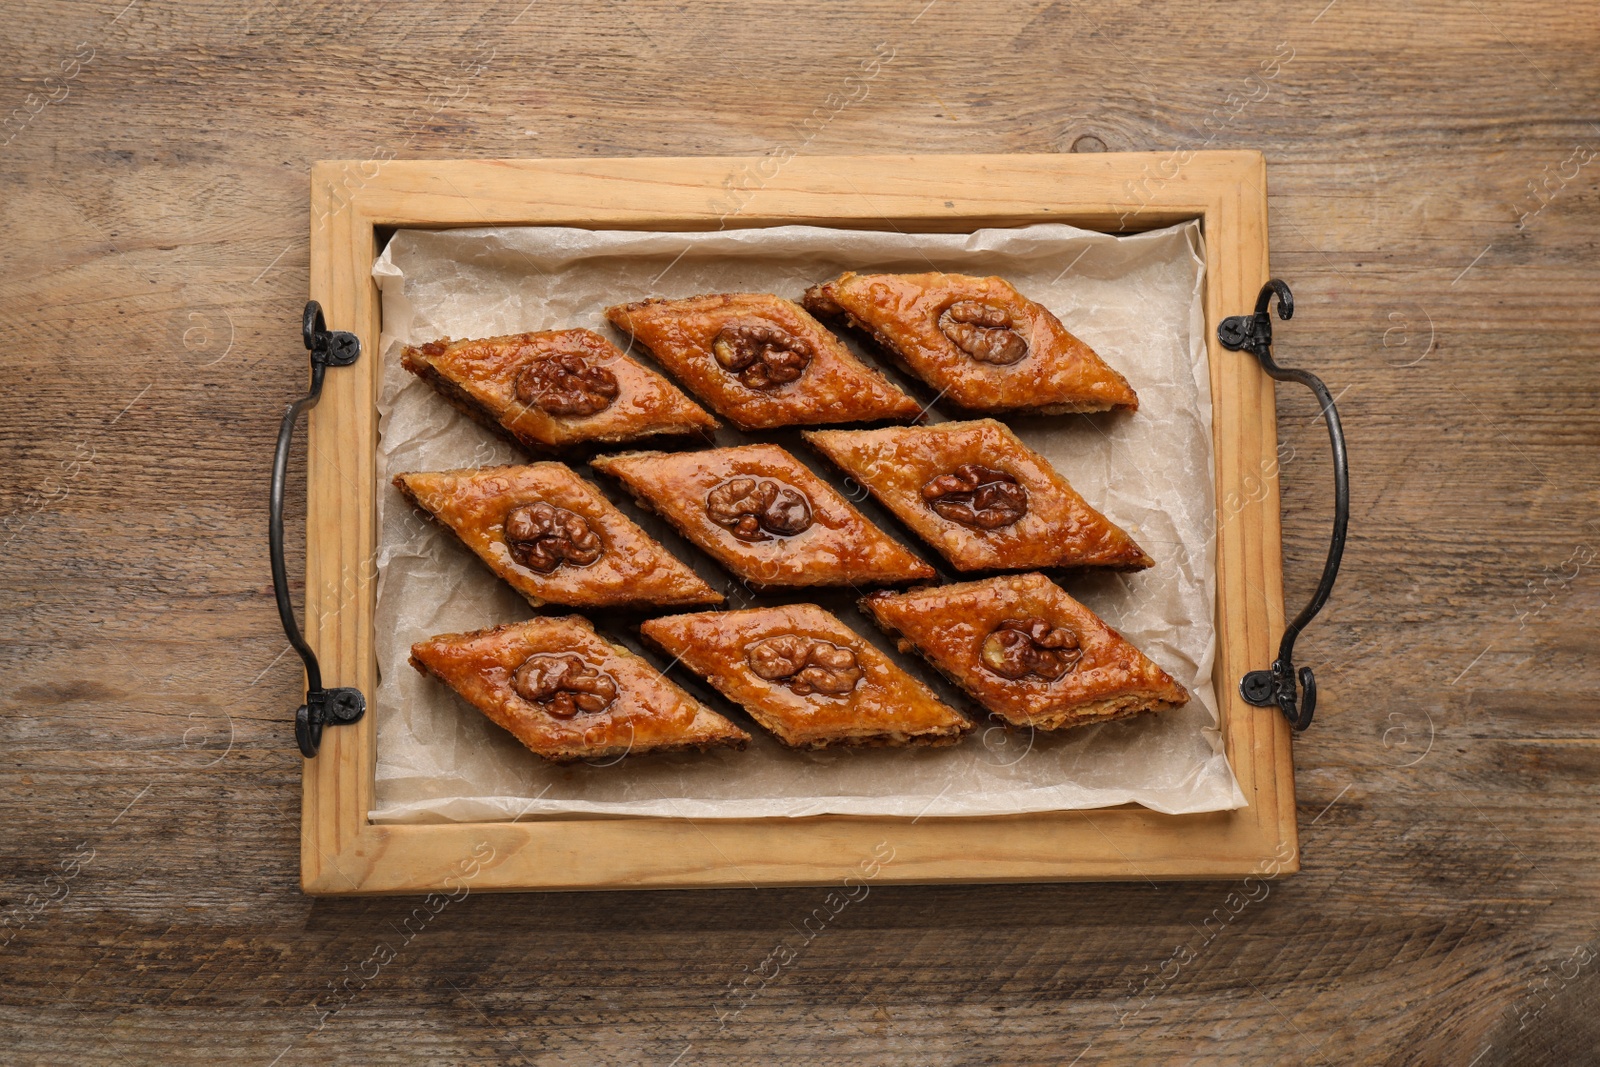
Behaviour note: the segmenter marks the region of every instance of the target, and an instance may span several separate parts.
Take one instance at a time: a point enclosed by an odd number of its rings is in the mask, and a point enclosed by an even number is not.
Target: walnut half
[[[791,691],[802,696],[818,693],[829,695],[842,695],[853,691],[863,675],[854,651],[821,639],[794,634],[783,634],[757,642],[747,649],[747,662],[754,673],[765,680],[784,683]]]
[[[736,321],[725,324],[712,343],[713,355],[719,365],[737,376],[739,381],[751,389],[769,391],[798,379],[812,361],[812,353],[807,342],[791,335],[776,325],[763,321]]]
[[[521,370],[515,381],[515,393],[519,401],[553,415],[582,417],[596,414],[610,406],[619,395],[619,385],[615,374],[605,366],[591,365],[582,353],[570,351],[536,359]]]
[[[1021,680],[1031,676],[1053,683],[1077,666],[1082,654],[1077,635],[1069,629],[1053,627],[1040,617],[1003,620],[983,641],[980,651],[981,662],[989,670],[1007,679]]]
[[[557,718],[568,719],[580,714],[590,714],[602,711],[615,700],[617,693],[616,681],[607,673],[587,663],[577,654],[536,654],[524,661],[514,673],[511,685],[517,694]]]
[[[1012,475],[980,464],[963,464],[950,473],[929,480],[921,489],[921,496],[935,512],[946,519],[982,530],[993,530],[1015,523],[1027,513],[1028,496],[1025,488]]]
[[[813,518],[809,500],[803,492],[778,480],[737,476],[722,483],[708,493],[705,506],[708,516],[719,525],[730,530],[739,541],[764,542],[774,536],[794,536],[812,526]]]
[[[603,542],[583,517],[571,511],[542,502],[517,506],[507,514],[504,524],[505,541],[515,561],[534,571],[547,574],[564,564],[581,567],[595,563],[604,552]]]
[[[1028,342],[1016,329],[1011,313],[1002,307],[971,300],[963,300],[953,304],[938,317],[938,328],[951,342],[976,361],[996,365],[1011,365],[1028,356]]]

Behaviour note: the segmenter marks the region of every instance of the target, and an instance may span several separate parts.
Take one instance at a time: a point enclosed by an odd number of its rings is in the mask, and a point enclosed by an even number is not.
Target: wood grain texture
[[[1583,1064],[1600,1041],[1600,833],[1593,818],[1600,771],[1600,486],[1594,457],[1600,436],[1600,168],[1573,150],[1598,148],[1597,26],[1581,7],[1313,0],[1264,15],[1258,4],[1006,4],[985,10],[872,1],[811,11],[788,5],[431,5],[15,4],[6,9],[0,322],[13,338],[0,393],[0,606],[6,625],[0,771],[0,1034],[14,1063],[626,1062],[1113,1063]],[[760,155],[781,144],[798,153],[1259,149],[1269,159],[1272,268],[1295,287],[1299,314],[1279,331],[1278,358],[1322,372],[1339,396],[1354,459],[1352,536],[1339,591],[1300,646],[1323,688],[1317,726],[1295,742],[1303,870],[1268,893],[1203,883],[905,888],[876,885],[805,940],[818,889],[468,897],[421,917],[404,898],[310,900],[297,891],[300,766],[287,729],[301,674],[276,627],[264,550],[268,452],[280,413],[305,378],[295,323],[308,286],[308,161],[333,157]],[[1325,439],[1309,393],[1278,391],[1286,595],[1292,607],[1309,592],[1324,548],[1331,491]],[[855,100],[828,103],[881,41],[895,50]],[[784,942],[794,955],[759,992],[727,996]]]

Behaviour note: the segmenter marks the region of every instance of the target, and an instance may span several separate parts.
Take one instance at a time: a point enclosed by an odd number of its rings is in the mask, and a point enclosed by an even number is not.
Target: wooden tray
[[[1249,312],[1268,274],[1265,165],[1258,152],[1196,152],[1185,162],[1155,154],[699,159],[323,162],[312,167],[310,296],[323,305],[330,328],[356,333],[364,353],[354,366],[332,370],[309,425],[306,592],[307,638],[320,657],[325,685],[377,689],[374,641],[380,299],[371,273],[381,229],[550,224],[615,229],[689,230],[795,224],[945,233],[1055,221],[1115,233],[1201,219],[1206,240],[1205,304],[1218,502],[1216,690],[1227,754],[1249,806],[1230,812],[1169,816],[1138,807],[961,818],[822,816],[799,819],[705,820],[563,815],[504,822],[406,825],[372,824],[377,708],[355,724],[325,730],[320,755],[304,764],[301,881],[308,894],[417,893],[431,891],[837,884],[871,866],[879,883],[1217,878],[1284,874],[1299,869],[1290,728],[1279,713],[1245,704],[1236,687],[1245,671],[1270,664],[1283,621],[1274,385],[1251,356],[1222,349],[1215,334],[1222,317]]]

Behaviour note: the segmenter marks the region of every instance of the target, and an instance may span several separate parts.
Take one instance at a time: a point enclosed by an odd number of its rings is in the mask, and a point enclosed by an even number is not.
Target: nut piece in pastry
[[[771,294],[713,294],[678,300],[655,299],[606,308],[606,318],[644,347],[687,388],[742,430],[761,429],[801,424],[823,424],[916,419],[923,408],[878,372],[858,360],[839,340],[798,305]]]
[[[1033,678],[1048,682],[1056,681],[1075,667],[1082,656],[1081,644],[1075,631],[1066,627],[1057,627],[1036,616],[1020,619],[1005,619],[989,632],[980,646],[980,662],[989,671],[1012,680]]]
[[[532,504],[518,505],[507,512],[504,521],[504,539],[513,559],[526,568],[546,575],[564,564],[583,568],[595,562],[604,554],[604,543],[585,518],[571,511],[540,501]]]
[[[724,598],[617,509],[597,489],[561,462],[528,465],[399,474],[392,481],[408,500],[450,530],[492,570],[537,607],[546,603],[595,608],[712,604]]]
[[[582,713],[591,714],[605,710],[617,697],[617,685],[614,677],[573,653],[554,655],[541,653],[529,657],[512,675],[512,689],[518,695],[555,718],[570,719]]]
[[[1026,411],[1036,413],[1092,412],[1120,408],[1135,410],[1139,400],[1127,380],[1066,329],[1052,312],[1024,296],[1003,279],[938,273],[859,275],[849,271],[833,281],[813,287],[804,294],[803,306],[822,319],[840,321],[866,332],[914,374],[938,390],[952,405],[975,412]]]
[[[896,593],[880,592],[864,597],[860,606],[888,633],[898,638],[902,649],[916,652],[993,714],[1010,724],[1053,730],[1176,708],[1188,702],[1188,691],[1108,625],[1042,575],[1033,573]]]
[[[467,633],[442,634],[412,645],[410,663],[419,671],[443,681],[496,724],[506,729],[535,754],[558,763],[653,752],[722,747],[743,748],[750,736],[673,685],[651,663],[600,637],[586,619],[576,617],[544,618]]]
[[[739,477],[720,483],[706,495],[706,512],[714,522],[729,529],[739,540],[753,542],[800,534],[810,527],[813,520],[808,497],[799,490],[775,479]]]
[[[813,604],[676,615],[644,622],[643,636],[709,682],[789,747],[947,745],[956,743],[973,725],[832,615]]]
[[[1005,471],[976,463],[962,463],[948,473],[935,476],[922,486],[920,494],[925,504],[938,515],[971,529],[987,531],[1013,525],[1028,513],[1028,494],[1016,477]]]
[[[448,401],[479,422],[537,452],[556,452],[587,443],[635,442],[656,437],[711,433],[717,421],[661,376],[620,351],[600,334],[586,329],[568,329],[467,340],[442,340],[403,349],[402,366],[435,387]]]
[[[755,643],[746,649],[746,665],[759,677],[769,682],[780,683],[798,695],[807,696],[812,694],[843,695],[851,693],[861,681],[862,673],[856,652],[821,638],[793,633],[783,633]]]
[[[1151,566],[1153,561],[1127,533],[1089,505],[1044,458],[1027,447],[1003,423],[987,419],[857,431],[828,430],[803,433],[806,440],[960,570],[1011,570],[1093,565],[1133,571]]]
[[[936,572],[864,517],[838,493],[782,448],[771,444],[672,453],[630,452],[596,457],[590,466],[621,481],[643,506],[661,515],[686,537],[753,588],[895,584],[934,577]]]

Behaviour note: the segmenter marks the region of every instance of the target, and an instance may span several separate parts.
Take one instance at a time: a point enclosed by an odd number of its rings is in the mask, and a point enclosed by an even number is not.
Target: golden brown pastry
[[[616,608],[655,605],[700,605],[720,602],[724,598],[618,510],[596,488],[560,462],[527,465],[399,474],[392,483],[413,503],[450,530],[496,573],[535,606],[551,603],[571,606]]]
[[[900,639],[902,650],[914,650],[989,711],[1010,724],[1052,730],[1119,719],[1145,712],[1172,709],[1188,702],[1188,691],[1093,613],[1039,573],[1033,573],[896,593],[880,592],[865,597],[860,604],[886,632]]]
[[[598,457],[590,462],[595,469],[619,479],[644,506],[658,513],[689,539],[754,588],[896,584],[936,576],[934,570],[872,524],[833,489],[782,448],[774,445],[747,446],[675,453],[631,452]]]
[[[835,746],[942,746],[956,743],[973,725],[827,611],[811,603],[737,611],[684,614],[646,621],[640,629],[646,638],[703,677],[789,747],[814,749]]]
[[[831,430],[804,432],[803,437],[961,570],[1022,570],[1050,567],[1093,565],[1128,570],[1150,567],[1152,560],[1128,534],[1088,505],[1044,458],[1026,447],[1003,423],[987,420],[855,431]]]
[[[535,754],[557,763],[660,751],[746,746],[749,735],[684,693],[645,660],[597,636],[588,620],[574,616],[565,618],[544,618],[467,633],[441,634],[412,646],[410,662],[419,671],[443,681],[496,724],[506,729]]]
[[[1127,381],[1073,334],[1047,309],[1024,296],[1003,279],[938,273],[859,275],[849,271],[833,281],[809,289],[804,296],[804,306],[822,319],[841,320],[866,332],[920,378],[941,391],[941,396],[957,407],[976,412],[1026,411],[1043,414],[1138,408],[1138,398]]]
[[[486,426],[536,451],[561,451],[583,443],[634,442],[655,437],[711,433],[717,421],[661,376],[621,352],[601,335],[586,329],[568,329],[467,340],[442,340],[403,349],[402,366],[432,384],[453,405]]]
[[[713,294],[678,300],[655,299],[606,308],[607,319],[629,334],[696,395],[742,430],[761,429],[801,424],[829,424],[917,418],[923,407],[875,370],[862,363],[826,329],[795,303],[770,294]]]

